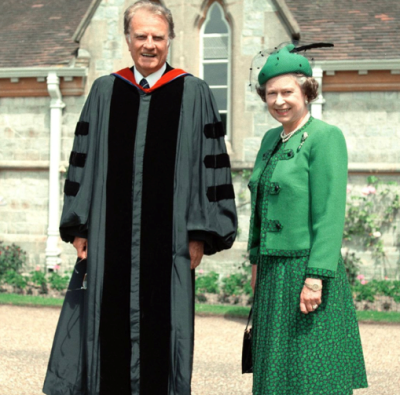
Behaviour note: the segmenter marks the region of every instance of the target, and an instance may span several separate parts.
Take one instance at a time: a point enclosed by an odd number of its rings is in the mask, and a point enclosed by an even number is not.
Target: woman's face
[[[296,80],[292,75],[283,75],[272,78],[266,82],[266,102],[270,113],[276,120],[282,124],[286,133],[288,133],[296,129],[301,123],[308,112],[305,102],[307,99]]]

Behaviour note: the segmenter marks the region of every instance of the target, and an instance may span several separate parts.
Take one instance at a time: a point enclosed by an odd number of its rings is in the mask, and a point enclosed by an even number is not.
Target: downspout
[[[319,84],[318,91],[318,96],[311,104],[311,114],[314,118],[318,119],[322,119],[322,107],[325,102],[325,100],[322,94],[322,85],[323,73],[323,69],[318,67],[314,67],[316,68],[313,68],[313,76],[318,83]]]
[[[49,211],[46,250],[45,249],[46,259],[46,266],[47,270],[53,270],[56,265],[60,264],[60,250],[58,247],[59,234],[60,198],[60,171],[61,131],[62,109],[66,106],[63,102],[59,85],[60,80],[56,72],[49,72],[47,78],[47,86],[48,92],[51,98],[50,107],[50,156],[49,179]]]

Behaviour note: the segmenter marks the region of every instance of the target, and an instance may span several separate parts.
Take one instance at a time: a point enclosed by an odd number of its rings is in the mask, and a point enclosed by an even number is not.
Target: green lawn
[[[357,314],[357,318],[359,322],[381,322],[400,323],[400,312],[389,312],[367,311],[357,311],[356,314]]]
[[[196,313],[207,315],[219,315],[235,317],[245,317],[247,318],[250,311],[250,307],[239,306],[221,305],[195,304],[195,309]]]
[[[24,295],[0,293],[0,304],[30,306],[46,306],[61,307],[64,299],[56,298]],[[251,307],[223,305],[196,304],[195,307],[196,313],[204,315],[213,315],[247,318]],[[400,323],[400,312],[388,312],[366,311],[357,311],[357,317],[360,322]]]
[[[38,296],[22,295],[16,294],[0,293],[0,304],[31,306],[62,306],[63,299],[59,298],[55,298]]]

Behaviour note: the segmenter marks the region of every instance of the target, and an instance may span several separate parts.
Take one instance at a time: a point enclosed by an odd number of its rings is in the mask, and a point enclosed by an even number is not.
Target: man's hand
[[[191,260],[191,268],[192,270],[196,268],[201,262],[201,260],[204,254],[204,242],[198,241],[189,241],[189,252]]]
[[[322,290],[316,291],[311,290],[304,285],[300,297],[300,309],[302,313],[307,314],[316,310],[321,303],[322,302],[321,298]],[[309,278],[304,281],[311,284],[316,283],[322,285],[322,279],[315,279]]]
[[[77,251],[78,258],[82,259],[86,259],[87,257],[87,239],[78,237],[75,237],[74,242],[73,240],[73,245]]]

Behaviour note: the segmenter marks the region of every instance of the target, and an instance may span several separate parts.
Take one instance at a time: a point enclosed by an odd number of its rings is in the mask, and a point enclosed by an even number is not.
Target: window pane
[[[211,90],[216,100],[218,110],[227,110],[227,88],[211,88]]]
[[[228,59],[228,37],[204,37],[204,59]]]
[[[205,34],[216,33],[228,33],[228,30],[225,21],[222,20],[222,15],[220,7],[215,2],[214,4],[209,11],[209,21],[208,21],[204,31]]]
[[[227,78],[228,66],[227,62],[222,64],[204,64],[204,80],[210,85],[227,85]]]

